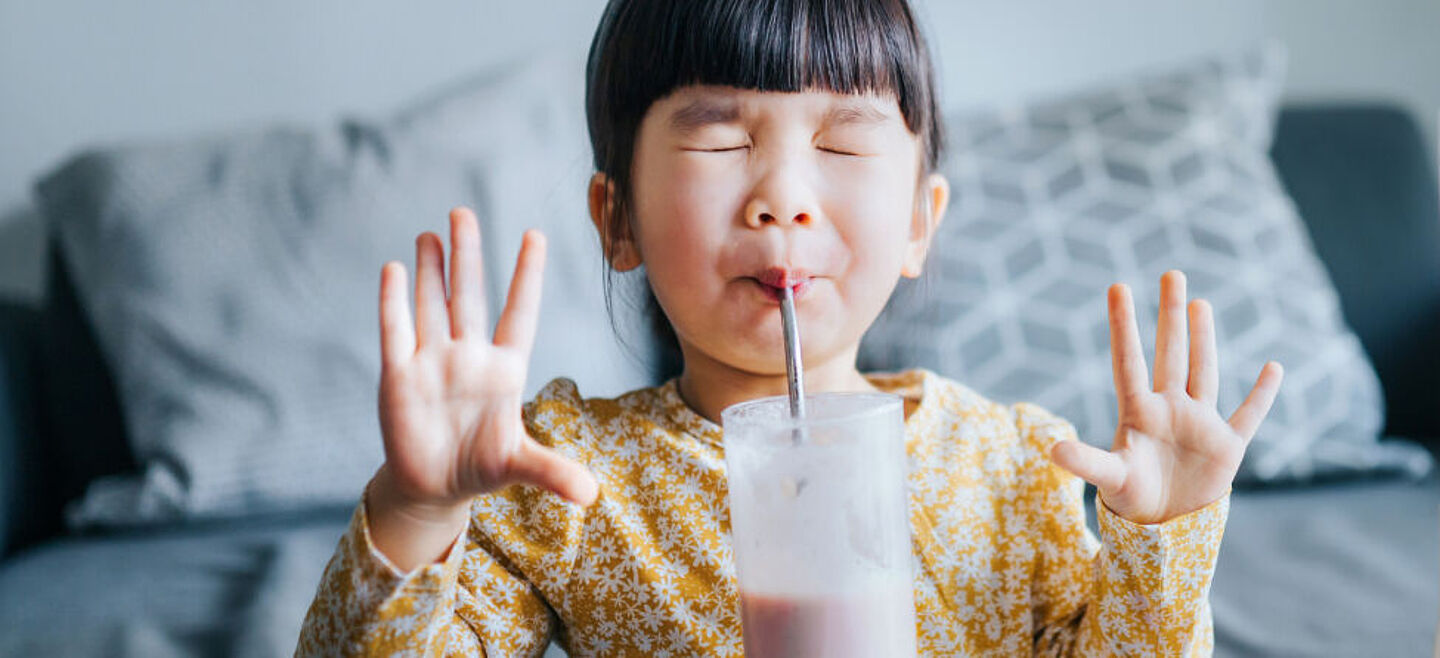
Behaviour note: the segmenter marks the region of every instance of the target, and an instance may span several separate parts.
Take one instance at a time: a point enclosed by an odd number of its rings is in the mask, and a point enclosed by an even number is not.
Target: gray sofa
[[[63,533],[62,510],[95,477],[134,470],[136,460],[127,450],[114,384],[70,284],[65,265],[52,245],[45,298],[39,307],[0,302],[0,656],[284,655],[290,653],[316,582],[350,514],[349,505],[235,519],[81,534]],[[1390,656],[1430,654],[1440,609],[1440,479],[1395,479],[1349,480],[1236,492],[1212,595],[1218,655]],[[1272,155],[1341,294],[1345,315],[1375,363],[1387,401],[1387,434],[1440,443],[1440,227],[1435,172],[1414,121],[1400,110],[1378,105],[1289,107],[1282,113]],[[668,375],[672,362],[653,373],[657,380]],[[66,437],[90,437],[83,445]]]

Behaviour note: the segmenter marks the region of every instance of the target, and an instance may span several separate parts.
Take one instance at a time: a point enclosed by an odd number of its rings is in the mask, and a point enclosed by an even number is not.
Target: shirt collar
[[[862,375],[880,391],[898,395],[908,400],[918,401],[918,405],[905,422],[907,435],[913,434],[916,428],[923,427],[933,423],[940,403],[937,397],[937,376],[929,370],[917,368],[899,372],[869,373]],[[689,435],[704,443],[717,447],[723,446],[723,427],[696,413],[678,393],[678,378],[672,378],[655,389],[661,420],[673,431]]]

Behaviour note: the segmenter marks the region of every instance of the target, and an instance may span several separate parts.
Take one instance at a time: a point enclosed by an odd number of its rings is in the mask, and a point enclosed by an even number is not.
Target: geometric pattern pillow
[[[1112,440],[1117,416],[1109,353],[1105,289],[1117,280],[1133,286],[1148,363],[1152,361],[1159,275],[1173,268],[1187,273],[1191,297],[1204,297],[1214,304],[1221,369],[1220,410],[1226,417],[1238,405],[1267,359],[1279,360],[1287,369],[1283,389],[1249,449],[1236,481],[1242,485],[1389,471],[1423,475],[1431,466],[1426,451],[1406,442],[1378,442],[1384,411],[1378,380],[1357,338],[1344,324],[1336,292],[1267,156],[1283,77],[1283,50],[1270,46],[1023,107],[948,118],[949,144],[941,170],[952,186],[952,203],[936,236],[924,277],[903,282],[862,345],[861,366],[870,370],[924,365],[1000,400],[1037,402],[1073,422],[1083,440],[1107,448]]]

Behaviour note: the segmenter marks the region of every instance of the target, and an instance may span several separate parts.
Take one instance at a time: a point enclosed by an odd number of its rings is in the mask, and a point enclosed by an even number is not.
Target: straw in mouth
[[[781,312],[785,345],[787,378],[790,410],[793,419],[800,420],[806,416],[802,360],[798,325],[795,314],[793,289],[787,284],[783,290],[783,296],[781,302]],[[804,439],[804,431],[797,427],[794,436],[797,443]]]

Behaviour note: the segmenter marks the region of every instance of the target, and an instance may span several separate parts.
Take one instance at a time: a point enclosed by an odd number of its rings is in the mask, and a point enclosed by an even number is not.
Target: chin
[[[782,377],[786,375],[786,358],[777,314],[773,336],[753,336],[742,344],[729,344],[702,351],[709,359],[736,370],[758,376],[773,376]],[[829,340],[813,340],[803,340],[801,351],[807,365],[818,363],[828,363],[841,356],[846,351]],[[858,348],[858,341],[854,347]]]

